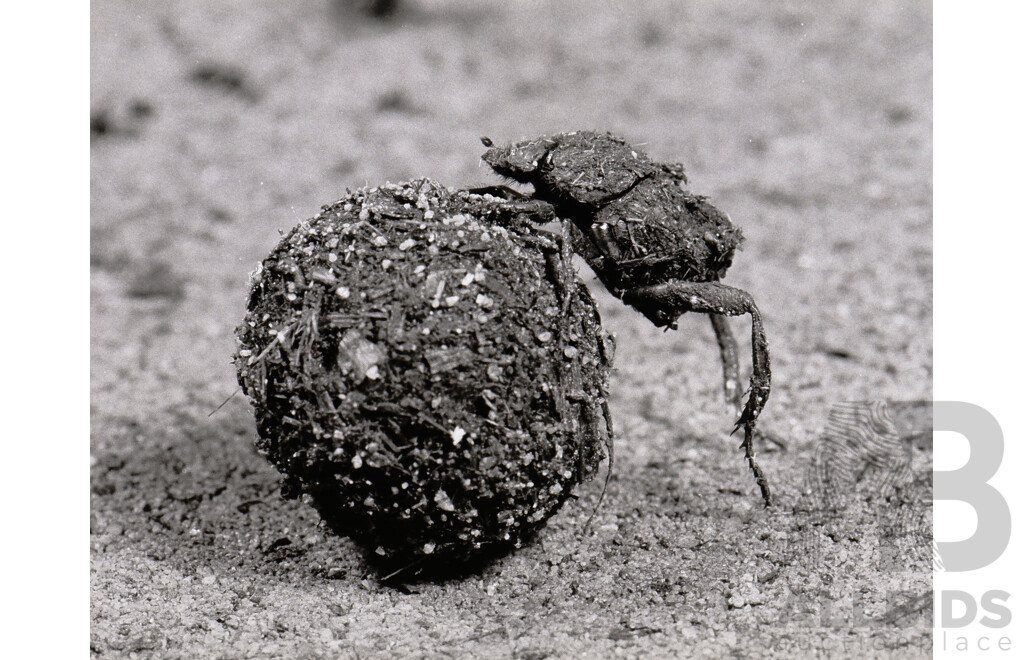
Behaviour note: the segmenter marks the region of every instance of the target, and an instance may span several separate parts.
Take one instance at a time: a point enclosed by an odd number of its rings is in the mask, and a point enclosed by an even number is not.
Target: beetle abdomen
[[[597,273],[611,290],[623,290],[678,279],[689,281],[715,281],[724,276],[742,239],[742,232],[731,224],[727,216],[710,204],[705,197],[680,189],[673,180],[666,176],[650,178],[641,182],[627,194],[604,207],[595,215],[588,237],[605,258],[603,267]]]

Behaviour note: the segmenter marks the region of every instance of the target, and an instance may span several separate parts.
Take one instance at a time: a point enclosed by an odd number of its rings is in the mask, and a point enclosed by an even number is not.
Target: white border
[[[89,3],[22,3],[5,14],[0,31],[0,79],[4,80],[3,124],[3,257],[0,261],[3,317],[0,339],[5,350],[2,370],[4,418],[0,483],[0,501],[3,507],[4,609],[4,656],[9,657],[82,657],[88,653],[89,633],[89,261],[89,140],[87,128],[89,105]]]
[[[1019,304],[1024,245],[1020,228],[1024,217],[1024,203],[1019,194],[1024,187],[1021,74],[1024,10],[1018,2],[936,2],[935,7],[935,168],[934,172],[935,230],[935,399],[968,401],[988,409],[1002,425],[1006,448],[1001,468],[991,482],[1009,502],[1012,516],[1022,511],[1022,480],[1015,466],[1021,466],[1024,449],[1020,441],[1021,379]],[[1020,657],[1024,644],[1020,621],[1024,616],[1024,588],[1013,557],[1021,555],[1019,534],[1013,533],[1008,550],[992,566],[966,573],[935,573],[935,658]],[[987,590],[998,589],[1011,593],[1006,604],[1015,616],[1008,627],[994,630],[976,624],[960,629],[942,629],[940,593],[958,588],[978,597]],[[953,530],[973,529],[973,515],[962,507],[940,506],[935,507],[937,540],[956,540]],[[935,448],[939,464],[949,448],[938,433]],[[996,649],[999,637],[1009,637],[1012,651],[1004,654]],[[955,649],[956,637],[965,637],[972,650],[966,654]],[[978,650],[982,637],[987,637],[991,651]]]

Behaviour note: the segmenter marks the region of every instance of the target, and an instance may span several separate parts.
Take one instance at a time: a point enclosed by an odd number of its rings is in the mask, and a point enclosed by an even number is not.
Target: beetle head
[[[483,160],[498,174],[522,183],[534,183],[537,179],[538,172],[544,159],[557,142],[549,138],[543,138],[515,143],[504,146],[493,146],[493,142],[488,138],[483,138],[482,142],[488,149],[483,156]]]

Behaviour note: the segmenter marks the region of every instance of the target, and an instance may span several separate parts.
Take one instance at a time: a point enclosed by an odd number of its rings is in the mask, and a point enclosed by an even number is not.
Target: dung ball
[[[257,448],[284,476],[284,493],[309,499],[330,529],[351,537],[386,559],[459,559],[521,544],[561,507],[576,486],[594,475],[612,440],[605,395],[612,351],[594,302],[572,266],[568,250],[560,235],[536,229],[537,213],[510,200],[446,188],[429,179],[354,191],[290,231],[253,274],[245,319],[238,328],[235,361],[239,382],[254,408],[258,431]]]

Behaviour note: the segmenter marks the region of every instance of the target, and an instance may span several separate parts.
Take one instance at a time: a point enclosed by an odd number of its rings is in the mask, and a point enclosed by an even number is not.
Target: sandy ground
[[[338,2],[140,3],[106,0],[92,3],[91,322],[92,371],[91,650],[102,657],[749,657],[924,657],[931,648],[930,444],[907,446],[917,476],[884,504],[855,493],[842,517],[823,514],[808,479],[832,403],[869,399],[930,400],[932,352],[931,149],[931,3],[693,2],[580,3],[409,1],[390,21],[374,21]],[[254,423],[246,400],[235,392],[233,329],[243,316],[248,274],[288,228],[354,187],[427,176],[457,187],[499,183],[479,162],[482,134],[499,142],[582,128],[610,130],[644,146],[655,159],[686,162],[692,185],[741,224],[748,239],[726,281],[751,292],[761,305],[771,342],[775,388],[761,420],[788,448],[763,447],[759,457],[777,493],[778,505],[765,511],[738,450],[721,392],[717,350],[706,318],[683,317],[678,332],[664,333],[605,293],[584,269],[619,346],[610,402],[616,425],[616,469],[590,535],[581,534],[601,483],[586,483],[536,542],[459,580],[382,583],[356,544],[323,531],[311,507],[279,498],[279,475],[253,451]],[[896,420],[907,430],[918,423],[897,408]]]

